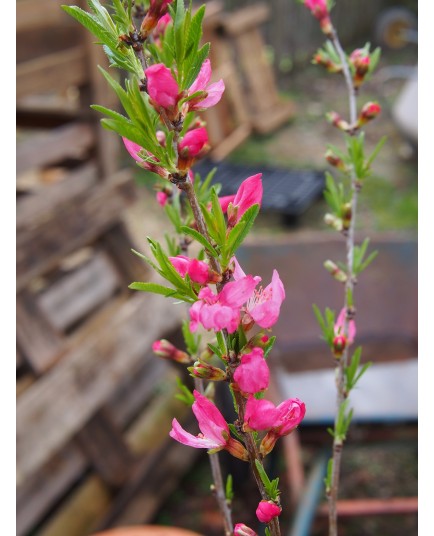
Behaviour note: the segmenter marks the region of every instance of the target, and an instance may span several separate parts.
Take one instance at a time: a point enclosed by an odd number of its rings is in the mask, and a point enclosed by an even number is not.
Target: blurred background
[[[130,282],[150,279],[147,266],[129,251],[133,248],[146,253],[146,236],[161,240],[168,227],[163,211],[156,201],[153,178],[135,166],[115,135],[99,128],[99,115],[88,107],[92,102],[118,109],[118,104],[95,65],[106,65],[104,54],[87,32],[61,10],[59,0],[17,0],[17,535],[22,536],[85,536],[110,527],[153,523],[182,526],[209,536],[222,534],[220,519],[211,493],[206,454],[171,441],[167,436],[173,416],[190,425],[190,410],[176,398],[178,376],[189,382],[182,369],[154,357],[150,350],[153,341],[163,337],[181,345],[179,326],[185,312],[162,298],[127,290]],[[267,2],[207,2],[204,38],[212,42],[213,77],[226,80],[225,99],[205,114],[212,147],[209,157],[196,166],[203,174],[217,165],[216,181],[222,183],[224,193],[231,193],[246,176],[263,172],[264,204],[253,232],[238,256],[245,271],[261,275],[266,285],[277,267],[288,294],[273,334],[278,336],[271,362],[276,400],[296,396],[306,402],[307,416],[299,431],[284,440],[269,459],[269,470],[282,481],[282,533],[294,536],[327,534],[322,479],[330,437],[326,431],[334,412],[333,360],[320,339],[311,304],[340,310],[343,290],[322,267],[324,259],[344,260],[343,238],[326,228],[323,218],[327,208],[323,198],[326,144],[342,145],[342,135],[324,120],[329,109],[347,115],[347,96],[343,80],[310,63],[324,38],[309,11],[296,1],[274,0]],[[368,43],[383,50],[377,72],[361,89],[359,104],[377,99],[383,108],[380,117],[366,127],[367,151],[371,151],[382,136],[388,136],[359,198],[358,237],[369,236],[379,255],[356,286],[358,342],[364,346],[362,362],[374,362],[352,397],[356,415],[345,452],[342,479],[342,536],[417,534],[417,147],[417,1],[338,0],[332,16],[347,53]],[[234,518],[256,528],[255,510],[258,498],[243,464],[224,457],[224,470],[235,475]],[[230,419],[230,401],[221,398]]]

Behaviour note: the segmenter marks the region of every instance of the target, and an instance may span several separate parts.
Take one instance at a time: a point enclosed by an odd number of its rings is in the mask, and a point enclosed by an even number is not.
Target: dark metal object
[[[262,173],[263,186],[264,190],[261,210],[279,213],[287,217],[298,217],[308,209],[322,194],[324,187],[324,172],[312,170],[291,170],[257,165],[253,167],[227,162],[215,163],[207,159],[195,166],[194,171],[200,173],[203,179],[214,167],[218,167],[213,182],[222,184],[221,197],[235,194],[241,183],[249,176]]]

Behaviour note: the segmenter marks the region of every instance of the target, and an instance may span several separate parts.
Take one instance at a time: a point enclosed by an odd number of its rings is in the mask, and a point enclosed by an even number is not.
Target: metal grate
[[[279,168],[266,167],[259,165],[253,167],[228,162],[214,163],[208,160],[204,160],[194,167],[194,171],[200,173],[203,179],[208,172],[217,166],[217,170],[213,182],[222,184],[221,196],[231,195],[235,194],[242,181],[252,175],[262,172],[263,190],[262,211],[276,212],[291,217],[298,217],[310,207],[322,194],[325,184],[323,171],[307,170],[291,170]]]

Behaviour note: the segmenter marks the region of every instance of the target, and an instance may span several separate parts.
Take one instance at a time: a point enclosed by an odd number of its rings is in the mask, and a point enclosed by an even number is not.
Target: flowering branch
[[[350,192],[345,192],[344,183],[336,185],[332,176],[327,173],[325,197],[333,212],[325,217],[325,222],[344,234],[346,245],[346,266],[341,266],[328,259],[324,265],[336,280],[344,284],[344,306],[336,322],[334,313],[327,308],[324,317],[315,305],[314,310],[326,341],[332,350],[336,363],[337,408],[334,426],[334,430],[329,430],[333,437],[333,449],[325,482],[329,505],[329,536],[338,536],[337,517],[337,504],[342,453],[344,440],[352,418],[352,410],[348,410],[348,397],[351,390],[369,366],[369,363],[359,368],[361,350],[360,346],[350,358],[349,349],[356,335],[354,297],[354,288],[357,276],[377,256],[375,251],[365,260],[364,256],[369,242],[367,238],[360,247],[355,245],[355,232],[358,198],[364,178],[369,175],[370,167],[384,140],[379,143],[376,149],[368,160],[364,155],[364,135],[358,131],[364,124],[377,116],[381,109],[377,103],[367,103],[357,117],[357,96],[359,88],[378,63],[380,49],[370,53],[368,44],[362,49],[357,49],[348,58],[341,45],[337,33],[330,19],[331,2],[327,0],[304,0],[305,4],[319,21],[322,30],[329,39],[324,48],[319,50],[314,58],[314,63],[322,65],[330,72],[343,74],[347,86],[349,102],[349,122],[343,120],[337,112],[328,113],[328,119],[347,136],[347,155],[330,146],[326,155],[327,160],[347,177],[350,183]]]

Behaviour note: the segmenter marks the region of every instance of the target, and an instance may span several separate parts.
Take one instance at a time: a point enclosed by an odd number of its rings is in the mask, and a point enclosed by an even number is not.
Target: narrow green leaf
[[[242,243],[248,234],[259,212],[259,205],[256,204],[248,208],[239,221],[230,232],[228,238],[224,251],[224,255],[227,263]]]
[[[186,226],[180,226],[180,232],[192,237],[198,242],[214,257],[218,257],[218,253],[215,249],[203,235],[194,229],[190,227]]]

